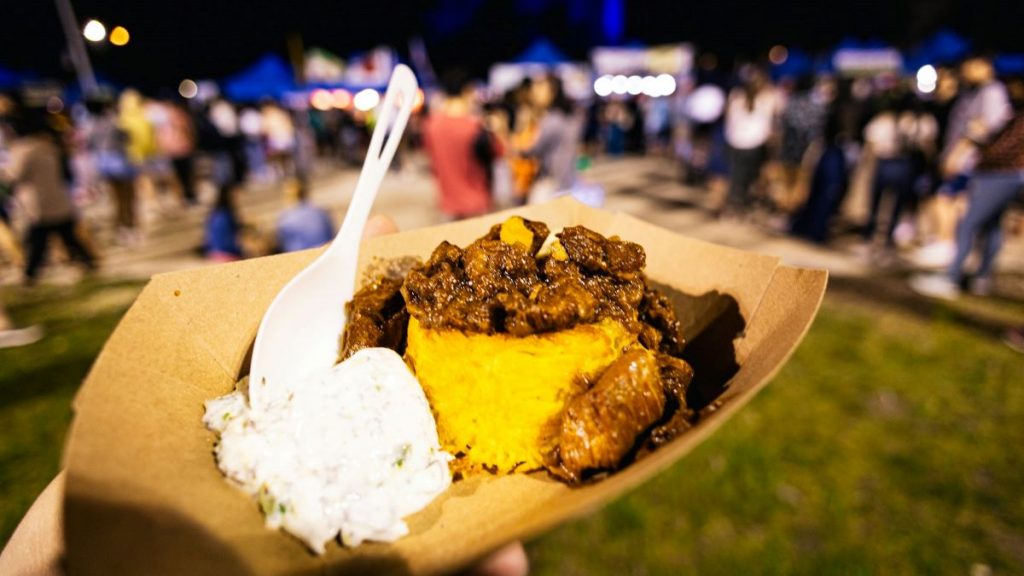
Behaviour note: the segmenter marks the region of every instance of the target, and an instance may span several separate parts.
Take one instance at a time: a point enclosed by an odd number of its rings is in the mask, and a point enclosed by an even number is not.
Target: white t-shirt
[[[771,136],[779,109],[779,98],[773,89],[763,89],[754,97],[754,104],[752,108],[748,108],[746,97],[740,90],[734,90],[729,99],[726,111],[725,128],[725,137],[728,144],[734,148],[741,149],[753,149],[764,145]]]
[[[877,115],[865,128],[864,133],[865,141],[870,145],[876,157],[880,159],[891,159],[903,154],[910,147],[921,149],[929,148],[934,142],[938,135],[938,125],[934,117],[928,113],[917,116],[908,112],[903,113],[898,118],[891,111]]]

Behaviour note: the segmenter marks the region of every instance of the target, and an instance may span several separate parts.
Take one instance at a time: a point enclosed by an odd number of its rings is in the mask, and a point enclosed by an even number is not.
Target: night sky
[[[429,2],[390,0],[134,0],[72,0],[79,21],[97,17],[109,27],[120,24],[132,33],[127,47],[88,45],[94,65],[99,76],[149,89],[176,85],[181,78],[217,78],[238,71],[269,50],[287,56],[289,37],[300,40],[305,47],[322,47],[342,55],[388,43],[404,53],[409,37],[423,37],[435,67],[461,65],[481,75],[490,63],[515,56],[535,38],[546,35],[571,56],[585,58],[591,46],[604,43],[607,32],[600,0],[440,0]],[[760,56],[775,43],[822,51],[844,37],[876,38],[906,48],[944,26],[966,35],[981,49],[1024,52],[1024,2],[1013,0],[795,0],[787,2],[728,0],[659,0],[623,1],[622,40],[651,43],[690,41],[727,59]],[[2,0],[4,29],[0,37],[0,65],[18,69],[31,69],[48,76],[71,80],[58,16],[52,0]]]

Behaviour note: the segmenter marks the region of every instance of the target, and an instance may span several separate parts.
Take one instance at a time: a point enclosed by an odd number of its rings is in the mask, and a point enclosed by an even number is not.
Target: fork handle
[[[378,107],[379,114],[359,178],[336,241],[332,245],[332,251],[337,247],[360,243],[364,228],[382,181],[388,170],[398,146],[416,100],[418,85],[412,70],[404,64],[398,64],[392,73],[382,105]],[[352,280],[353,285],[355,273],[353,261]],[[393,124],[388,131],[393,118]]]

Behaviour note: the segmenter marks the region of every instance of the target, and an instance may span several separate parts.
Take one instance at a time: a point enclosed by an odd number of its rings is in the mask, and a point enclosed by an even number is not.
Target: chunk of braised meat
[[[503,330],[506,313],[499,298],[503,294],[527,297],[534,286],[540,283],[536,260],[522,246],[485,238],[473,242],[464,250],[446,242],[439,246],[425,264],[410,271],[402,288],[409,312],[426,328],[445,328],[481,333],[491,333]]]
[[[637,452],[636,457],[641,458],[652,451],[676,438],[680,434],[693,426],[699,415],[686,404],[686,392],[693,378],[693,371],[689,364],[682,360],[665,354],[658,354],[657,359],[661,383],[666,396],[665,412],[662,420],[652,428]]]
[[[481,299],[491,298],[503,293],[518,292],[528,296],[534,285],[540,283],[536,259],[519,244],[507,244],[499,240],[478,240],[469,245],[465,250],[463,256],[466,279],[474,295]]]
[[[401,292],[402,280],[382,277],[376,281],[364,287],[356,293],[352,300],[346,304],[346,326],[342,335],[339,361],[349,357],[360,349],[374,347],[384,347],[392,349],[400,354],[404,353],[406,335],[409,316]]]
[[[516,219],[494,227],[484,236],[463,249],[444,241],[426,262],[409,273],[402,289],[410,314],[427,328],[452,329],[481,333],[507,333],[517,336],[560,330],[606,318],[617,320],[633,331],[640,332],[643,325],[638,320],[638,308],[644,299],[645,285],[642,269],[646,258],[640,245],[606,237],[580,226],[565,229],[558,235],[561,248],[557,256],[535,257],[548,233],[547,226],[539,222]]]
[[[673,356],[681,356],[685,346],[681,325],[676,316],[674,307],[667,297],[655,289],[646,286],[639,308],[639,319],[644,325],[640,333],[641,343],[650,350],[655,350]]]
[[[633,448],[639,436],[663,415],[666,399],[659,372],[659,366],[653,354],[643,349],[634,349],[627,352],[609,366],[592,387],[569,402],[563,416],[553,465],[549,470],[571,482],[579,482],[589,472],[615,468]]]
[[[576,297],[578,305],[587,314],[582,314],[572,324],[563,324],[553,329],[569,327],[578,323],[592,322],[604,318],[614,319],[624,324],[627,328],[636,331],[640,329],[637,320],[637,310],[643,296],[644,286],[642,275],[617,277],[602,273],[588,272],[571,260],[563,261],[548,257],[543,263],[543,276],[548,286],[554,289],[550,294],[552,302],[556,302],[555,295],[561,293]]]
[[[641,245],[621,240],[616,237],[607,238],[596,232],[581,226],[566,227],[558,236],[560,243],[565,250],[570,261],[578,265],[586,272],[602,272],[622,278],[639,276],[645,264],[645,253]]]
[[[513,336],[522,336],[542,332],[553,331],[577,325],[596,321],[600,310],[600,303],[597,297],[588,290],[578,269],[570,264],[549,259],[544,265],[545,281],[532,287],[528,296],[518,293],[514,295],[503,295],[499,297],[505,313],[505,328]],[[560,272],[556,274],[549,272],[556,267],[560,268]]]

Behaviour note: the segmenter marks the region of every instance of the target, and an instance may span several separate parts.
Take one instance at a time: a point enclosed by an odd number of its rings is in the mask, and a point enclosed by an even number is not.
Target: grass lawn
[[[528,544],[534,574],[968,574],[976,564],[991,567],[995,574],[1024,573],[1024,363],[1024,358],[1001,345],[983,323],[963,322],[965,307],[872,304],[853,292],[832,292],[806,341],[774,383],[714,437],[666,473],[601,512],[562,527]],[[0,541],[5,541],[30,503],[57,470],[73,395],[93,358],[141,285],[104,283],[3,296],[19,323],[43,323],[49,337],[30,347],[0,352]],[[998,310],[1003,322],[1024,321],[1024,306],[1007,302]]]

